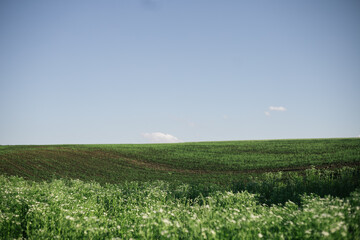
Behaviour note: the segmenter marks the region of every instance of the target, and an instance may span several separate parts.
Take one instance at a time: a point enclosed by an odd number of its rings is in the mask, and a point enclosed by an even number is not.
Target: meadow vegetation
[[[358,239],[360,235],[360,190],[353,191],[343,198],[329,195],[322,197],[316,194],[301,194],[284,183],[282,191],[287,196],[296,196],[298,203],[288,200],[281,204],[271,204],[279,200],[262,192],[276,191],[280,184],[273,185],[273,180],[280,176],[269,174],[266,180],[257,182],[259,192],[218,190],[219,186],[198,189],[195,185],[169,183],[164,181],[144,182],[134,182],[119,184],[109,184],[101,185],[95,182],[85,182],[78,180],[54,180],[50,182],[31,182],[18,177],[0,177],[2,188],[0,195],[0,238],[5,239],[19,239],[23,238],[38,239],[200,239]],[[295,178],[303,178],[302,183],[307,184],[316,191],[320,191],[313,180],[324,180],[317,170],[308,172],[304,178],[293,173]],[[344,192],[338,189],[340,195]],[[345,172],[352,172],[350,168]]]
[[[40,146],[0,146],[0,239],[360,239],[360,139],[321,139],[311,140],[246,141],[172,144],[126,145],[74,145]]]

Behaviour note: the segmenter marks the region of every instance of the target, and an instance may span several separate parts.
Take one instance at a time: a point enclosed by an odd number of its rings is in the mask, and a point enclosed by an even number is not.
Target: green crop
[[[360,166],[360,138],[353,139],[327,139],[251,141],[215,142],[168,144],[127,144],[105,145],[59,145],[37,146],[0,146],[0,174],[16,175],[32,180],[49,180],[55,178],[75,178],[87,181],[96,181],[100,183],[120,183],[126,181],[150,181],[154,180],[179,181],[188,183],[195,182],[228,184],[241,178],[247,179],[249,175],[255,175],[267,172],[288,171],[302,171],[314,165],[318,168],[338,168],[344,166]]]
[[[80,145],[16,146],[0,146],[0,239],[228,239],[360,239],[360,138],[348,139],[325,139],[217,142],[165,144]]]

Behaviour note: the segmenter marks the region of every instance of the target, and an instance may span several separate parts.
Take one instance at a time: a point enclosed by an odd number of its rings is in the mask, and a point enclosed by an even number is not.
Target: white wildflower
[[[171,221],[170,220],[165,218],[166,219],[161,220],[167,225],[171,225]]]
[[[70,216],[68,216],[64,217],[68,220],[72,221],[75,220],[74,218]]]

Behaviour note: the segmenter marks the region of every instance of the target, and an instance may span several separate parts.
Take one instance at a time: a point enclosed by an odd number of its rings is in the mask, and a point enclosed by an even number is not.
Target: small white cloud
[[[283,112],[288,110],[284,107],[282,106],[270,106],[268,111],[265,111],[264,113],[267,117],[271,116],[271,112],[274,111],[278,111]]]
[[[144,138],[149,139],[151,142],[156,143],[174,143],[183,142],[180,140],[176,137],[170,134],[167,134],[159,132],[155,132],[153,133],[144,133],[142,134]]]
[[[227,115],[223,115],[223,119],[227,120],[228,118],[229,120],[229,116]]]
[[[287,109],[285,107],[279,106],[278,107],[274,106],[270,106],[269,109],[271,111],[286,111]]]

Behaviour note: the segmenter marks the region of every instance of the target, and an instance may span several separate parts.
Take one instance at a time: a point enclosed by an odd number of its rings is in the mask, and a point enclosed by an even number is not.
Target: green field
[[[73,145],[23,146],[0,146],[0,239],[163,239],[360,239],[360,138],[352,139],[325,139],[214,142],[169,144]]]
[[[360,166],[360,139],[315,139],[313,140],[287,140],[253,141],[212,142],[171,144],[99,145],[60,145],[38,146],[0,146],[0,173],[20,176],[30,180],[48,180],[54,178],[73,178],[86,181],[94,180],[100,183],[120,183],[126,181],[139,181],[160,180],[190,182],[197,180],[201,182],[221,182],[226,183],[231,180],[240,178],[245,175],[267,172],[303,170],[312,166],[320,168],[337,168],[343,166]]]

